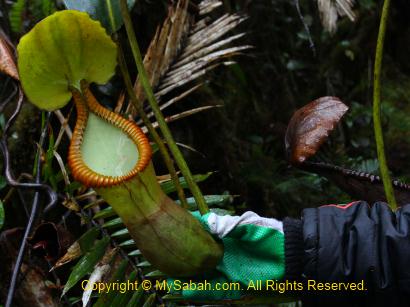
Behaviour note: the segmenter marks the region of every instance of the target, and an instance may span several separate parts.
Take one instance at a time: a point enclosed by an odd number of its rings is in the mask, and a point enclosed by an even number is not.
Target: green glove
[[[238,299],[245,294],[247,290],[256,290],[257,282],[262,281],[262,290],[267,280],[278,280],[284,278],[285,268],[284,241],[283,225],[281,221],[260,217],[255,213],[249,211],[240,216],[220,216],[214,213],[209,213],[203,216],[196,212],[192,214],[199,220],[206,230],[216,238],[222,240],[224,247],[224,255],[217,267],[217,271],[213,276],[209,274],[200,279],[190,282],[197,283],[198,287],[192,286],[181,290],[182,282],[189,283],[189,281],[176,279],[167,281],[174,284],[173,291],[181,294],[186,300],[211,300]],[[207,280],[209,285],[203,283]]]

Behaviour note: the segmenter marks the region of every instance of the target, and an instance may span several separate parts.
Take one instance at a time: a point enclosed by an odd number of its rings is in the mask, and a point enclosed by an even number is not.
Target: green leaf
[[[0,199],[0,230],[1,230],[4,224],[5,216],[3,203]]]
[[[168,180],[161,183],[161,187],[166,194],[176,191],[175,185],[174,184],[172,180]],[[214,173],[213,172],[209,172],[205,174],[198,174],[193,176],[193,178],[195,182],[201,182],[205,180],[210,176]],[[186,189],[187,187],[188,189],[188,185],[184,177],[180,177],[179,180],[181,184],[182,188]]]
[[[88,13],[92,18],[101,22],[101,23],[108,31],[110,33],[116,32],[122,25],[123,21],[120,9],[120,0],[64,0],[64,3],[68,10],[69,9],[76,10]],[[136,0],[129,0],[127,2],[130,10],[134,5]]]
[[[157,278],[155,279],[164,278],[168,276],[164,273],[158,270],[156,270],[151,272],[150,272],[146,274],[145,273],[145,277],[150,278]]]
[[[5,117],[3,113],[1,113],[0,116],[0,128],[3,130],[5,126],[6,122],[5,124]]]
[[[120,247],[129,247],[131,246],[136,247],[136,245],[133,239],[128,239],[130,240],[127,240],[119,244]]]
[[[83,255],[87,252],[92,248],[99,233],[99,228],[93,227],[86,232],[76,241],[68,248],[66,253],[56,262],[52,269],[53,270],[61,266],[78,258]]]
[[[42,0],[41,3],[41,9],[44,16],[47,16],[55,12],[56,9],[53,1],[49,0]]]
[[[7,186],[7,183],[4,177],[2,176],[0,176],[0,190]]]
[[[142,286],[141,285],[137,288],[139,289],[133,293],[133,295],[128,303],[126,307],[137,307],[141,306],[140,302],[143,296],[144,291],[143,290]]]
[[[144,261],[139,263],[138,262],[137,267],[144,268],[153,266],[151,264],[151,263],[148,262],[148,261]]]
[[[82,187],[82,184],[80,182],[74,181],[72,182],[67,186],[65,186],[64,191],[71,195],[73,195],[74,192],[81,187]]]
[[[149,307],[154,306],[156,298],[156,293],[152,293],[154,294],[151,294],[145,302],[143,306],[144,307]]]
[[[64,288],[61,296],[65,295],[69,289],[70,289],[83,277],[87,274],[91,273],[97,263],[101,260],[105,253],[106,249],[109,244],[110,240],[109,236],[97,241],[97,242],[93,248],[85,255],[84,255],[74,267],[70,275]]]
[[[111,217],[116,215],[116,214],[112,208],[112,207],[108,206],[110,207],[105,208],[98,212],[93,216],[93,219],[106,218]]]
[[[129,232],[127,228],[126,228],[119,230],[111,234],[111,237],[121,237],[129,234]]]
[[[45,156],[44,167],[44,172],[45,180],[46,182],[50,182],[51,185],[54,190],[57,190],[57,184],[56,175],[52,164],[54,157],[54,144],[55,146],[54,138],[54,134],[51,132],[49,135],[49,145]]]
[[[138,249],[133,251],[129,253],[128,252],[128,256],[133,256],[131,257],[135,256],[139,256],[142,255],[141,251]]]
[[[111,302],[114,300],[116,293],[117,295],[117,291],[110,291],[108,292],[103,292],[100,296],[97,301],[93,306],[94,307],[112,306]],[[125,278],[125,272],[128,264],[128,260],[122,260],[118,267],[116,271],[112,276],[109,282],[111,283],[118,282],[122,282]]]
[[[99,233],[100,232],[98,228],[94,227],[93,227],[83,234],[77,241],[79,244],[82,252],[85,253],[89,251],[94,245],[94,243]]]
[[[106,228],[113,227],[121,225],[124,226],[122,221],[120,217],[113,219],[109,221],[104,224],[103,225],[102,227]]]
[[[80,80],[104,84],[112,77],[115,72],[117,49],[115,44],[107,34],[99,22],[93,20],[85,13],[68,10],[54,13],[36,24],[31,31],[22,37],[17,47],[18,55],[18,66],[21,82],[25,93],[31,102],[42,109],[54,110],[65,106],[71,98],[70,86],[80,89]]]
[[[135,282],[137,279],[137,273],[138,272],[135,271],[131,272],[127,280],[127,285],[129,285],[129,290],[124,293],[118,293],[117,295],[111,303],[110,307],[122,307],[126,305],[130,300],[132,296],[133,292],[137,291],[138,288],[135,288]]]
[[[23,28],[23,15],[25,8],[26,4],[26,0],[16,0],[18,1],[14,2],[10,10],[9,19],[11,27],[13,32],[19,33],[22,32]]]
[[[207,204],[209,207],[222,206],[227,203],[231,201],[233,197],[232,195],[204,195],[205,200]],[[190,197],[186,199],[189,207],[188,209],[191,210],[196,210],[198,209],[194,198]],[[180,200],[177,200],[176,203],[180,204]]]
[[[30,20],[38,22],[39,21],[50,15],[56,11],[55,0],[32,0],[28,1],[28,10],[30,13]]]

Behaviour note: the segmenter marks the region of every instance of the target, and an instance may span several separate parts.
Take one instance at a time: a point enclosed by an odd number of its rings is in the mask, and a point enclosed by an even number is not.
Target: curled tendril
[[[21,88],[19,86],[18,91],[18,98],[15,109],[5,125],[0,142],[0,149],[2,153],[3,157],[4,165],[4,176],[8,185],[18,188],[22,188],[38,190],[42,190],[46,192],[49,198],[49,204],[46,206],[48,207],[54,206],[57,201],[57,194],[48,185],[39,183],[22,183],[15,179],[12,173],[10,163],[10,153],[9,153],[7,140],[10,127],[12,126],[18,115],[21,109],[24,97],[23,93]],[[7,104],[13,99],[7,99],[3,105]],[[13,94],[17,93],[15,91]]]
[[[53,207],[57,201],[57,196],[56,192],[52,190],[50,186],[40,183],[40,173],[41,159],[38,159],[36,167],[37,173],[35,183],[20,183],[12,174],[10,163],[10,152],[9,154],[7,139],[9,130],[15,121],[21,109],[24,97],[22,90],[19,86],[18,89],[18,97],[15,108],[12,114],[9,118],[4,128],[0,142],[0,149],[3,155],[4,167],[4,176],[8,184],[13,187],[19,188],[32,189],[36,190],[33,200],[30,214],[22,240],[13,270],[5,304],[6,307],[11,307],[15,291],[20,270],[23,260],[27,244],[27,239],[33,227],[35,219],[39,209],[39,190],[42,190],[46,192],[50,200],[47,208]],[[49,111],[46,118],[46,124],[41,134],[39,143],[41,147],[46,139],[46,134],[50,113]],[[0,106],[3,108],[13,99],[8,99]],[[12,94],[13,98],[17,92],[16,90]]]

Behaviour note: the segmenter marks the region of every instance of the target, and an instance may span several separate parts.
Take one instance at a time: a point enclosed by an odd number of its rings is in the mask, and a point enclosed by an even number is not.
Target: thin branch
[[[203,83],[199,83],[176,97],[175,97],[164,103],[160,106],[160,110],[162,111],[177,102],[178,102],[190,94],[203,85]],[[151,112],[147,114],[147,117],[150,118],[154,116],[154,114],[155,113]],[[137,122],[139,125],[143,123],[142,119]],[[150,108],[145,108],[148,109]]]
[[[138,99],[134,91],[129,73],[125,62],[123,53],[120,44],[118,43],[119,48],[118,62],[122,73],[129,97],[134,106],[138,112],[139,115],[152,136],[157,145],[173,181],[176,188],[177,194],[179,199],[181,203],[184,208],[188,208],[188,203],[187,203],[184,191],[181,185],[175,168],[173,162],[165,145],[161,138],[153,126],[148,117],[144,111],[141,103]]]
[[[2,152],[4,164],[4,176],[8,185],[14,187],[39,190],[44,190],[47,194],[49,198],[49,202],[48,206],[53,207],[57,200],[57,194],[48,185],[39,183],[21,183],[13,177],[12,171],[10,165],[10,154],[8,148],[7,140],[8,136],[8,131],[13,124],[17,117],[21,109],[24,97],[21,88],[19,88],[19,97],[17,101],[15,110],[8,120],[3,131],[2,139],[0,141],[0,151]]]
[[[20,270],[24,257],[27,244],[27,239],[31,232],[39,209],[39,200],[40,192],[36,191],[33,199],[30,216],[25,230],[19,250],[15,265],[13,269],[12,275],[5,305],[5,307],[11,307],[16,287],[18,277]],[[39,141],[39,146],[42,147],[46,138],[48,126],[49,119],[51,113],[47,112],[46,120]],[[36,174],[35,183],[39,185],[41,178],[41,159],[38,157],[36,167]],[[40,155],[40,148],[37,152],[37,155]]]
[[[204,198],[198,186],[194,180],[190,170],[172,135],[166,123],[163,115],[159,108],[143,63],[141,54],[132,24],[128,9],[127,2],[126,0],[120,0],[121,7],[121,11],[132,51],[137,67],[141,83],[144,88],[146,95],[160,127],[162,133],[175,159],[177,164],[183,175],[194,197],[199,209],[202,215],[210,211],[209,210]]]
[[[309,44],[310,49],[311,49],[314,56],[316,56],[316,49],[312,38],[311,35],[309,27],[304,18],[301,12],[301,10],[299,0],[294,0],[296,9],[298,14],[298,16],[303,25],[304,28],[308,38]]]
[[[390,4],[390,0],[385,0],[383,5],[378,36],[376,50],[374,74],[373,101],[373,117],[375,137],[380,170],[386,196],[387,201],[392,209],[393,210],[397,210],[397,203],[394,194],[392,183],[387,164],[385,153],[381,119],[381,72],[386,28]]]

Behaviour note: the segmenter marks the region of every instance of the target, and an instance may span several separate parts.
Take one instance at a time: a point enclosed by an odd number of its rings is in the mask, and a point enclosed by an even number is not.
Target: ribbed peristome
[[[133,177],[138,173],[143,171],[149,163],[151,159],[152,153],[151,147],[147,138],[141,129],[133,122],[125,119],[119,115],[111,111],[100,105],[87,86],[83,85],[81,94],[78,90],[73,89],[72,92],[77,111],[77,120],[70,145],[68,157],[68,163],[74,179],[89,187],[108,187],[116,185]],[[82,158],[81,149],[85,130],[90,112],[103,119],[120,129],[132,140],[137,147],[139,152],[139,158],[133,169],[126,174],[121,176],[109,176],[100,174],[94,171],[87,166]]]

